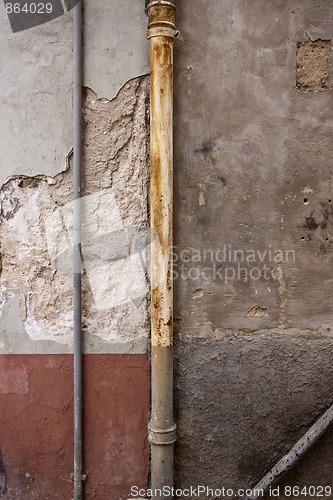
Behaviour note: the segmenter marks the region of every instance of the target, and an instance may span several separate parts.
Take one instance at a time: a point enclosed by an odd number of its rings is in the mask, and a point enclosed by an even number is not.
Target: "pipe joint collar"
[[[175,9],[175,3],[167,0],[154,0],[150,2],[149,2],[147,7],[148,11],[151,7],[165,6],[169,6]]]
[[[178,37],[179,33],[176,29],[171,27],[165,26],[157,26],[149,29],[148,30],[147,34],[147,38],[150,39],[154,37],[163,37],[161,36],[172,38],[174,39]]]
[[[155,37],[163,37],[176,38],[179,33],[175,27],[175,5],[173,2],[165,0],[154,0],[149,3],[148,8],[148,39]]]
[[[168,428],[162,429],[158,428],[154,428],[150,423],[148,429],[148,439],[151,444],[158,445],[170,445],[176,442],[176,432],[177,426],[174,424]]]

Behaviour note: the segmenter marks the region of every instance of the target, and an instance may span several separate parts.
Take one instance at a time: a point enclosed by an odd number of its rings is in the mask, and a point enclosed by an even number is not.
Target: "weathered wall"
[[[1,3],[1,40],[5,49],[1,73],[1,79],[6,99],[2,100],[0,112],[1,128],[7,132],[1,151],[1,257],[2,263],[0,301],[0,326],[3,336],[0,348],[2,352],[17,352],[16,348],[36,352],[36,343],[27,347],[27,341],[17,343],[12,331],[10,318],[20,316],[29,339],[49,341],[47,345],[38,344],[41,352],[57,351],[51,341],[56,341],[60,350],[71,350],[71,253],[72,175],[71,171],[72,123],[72,12],[53,21],[29,30],[13,34]],[[147,292],[145,244],[137,245],[137,239],[148,222],[147,209],[147,128],[146,124],[148,81],[142,76],[149,71],[148,44],[146,37],[146,18],[141,1],[130,2],[100,2],[97,8],[94,2],[85,2],[84,15],[84,136],[84,226],[83,243],[85,247],[86,328],[90,335],[88,350],[101,352],[101,341],[109,342],[105,349],[116,351],[144,352],[147,344]],[[41,292],[39,297],[31,291],[37,286]],[[116,276],[111,283],[106,281],[111,275]]]
[[[87,89],[84,104],[84,139],[83,221],[84,309],[84,331],[88,351],[115,350],[119,352],[126,350],[144,351],[147,342],[148,328],[146,264],[146,246],[135,248],[141,230],[147,226],[147,193],[148,175],[147,160],[146,113],[147,79],[132,79],[124,86],[114,100],[99,99],[93,91]],[[38,342],[42,353],[49,352],[52,345],[57,353],[56,342],[70,351],[72,344],[72,211],[72,178],[71,159],[66,170],[54,177],[38,175],[34,177],[16,176],[5,182],[0,193],[1,207],[0,219],[1,249],[1,280],[0,303],[5,313],[9,302],[18,296],[21,319],[27,336],[33,341],[53,341],[53,344]],[[18,336],[5,330],[1,351],[20,353],[28,343],[18,345]],[[35,352],[36,343],[32,342],[31,349]]]
[[[177,486],[244,487],[253,485],[331,402],[332,308],[329,301],[333,279],[331,257],[333,195],[331,186],[332,132],[331,106],[332,100],[331,50],[333,19],[329,0],[220,1],[178,0],[178,26],[182,34],[175,47],[175,244],[176,415],[179,428],[176,459]],[[0,109],[1,128],[7,132],[1,152],[1,277],[0,360],[1,376],[0,487],[10,499],[65,497],[71,493],[72,449],[71,264],[71,60],[72,14],[31,30],[12,35],[1,3],[1,39],[5,48],[1,75],[5,98]],[[84,190],[84,293],[86,446],[87,496],[93,498],[125,498],[131,484],[146,486],[148,479],[148,454],[146,436],[149,402],[148,368],[146,354],[148,329],[145,239],[132,239],[147,226],[147,97],[148,45],[145,39],[146,22],[141,1],[95,2],[85,1]],[[332,460],[330,431],[286,479],[285,484],[330,484]]]
[[[178,0],[177,24],[181,34],[175,50],[175,282],[176,393],[179,436],[177,447],[177,486],[200,484],[238,488],[254,485],[332,402],[331,389],[333,374],[331,359],[333,310],[331,303],[333,277],[332,258],[332,125],[332,102],[331,41],[333,37],[333,17],[330,1],[265,0],[224,2],[212,0],[206,2]],[[291,484],[330,484],[333,456],[327,445],[331,438],[329,433],[286,480]]]
[[[0,105],[0,128],[6,131],[6,140],[2,141],[0,156],[1,167],[0,184],[11,175],[18,174],[32,175],[43,174],[52,176],[64,170],[64,161],[72,146],[72,117],[71,113],[73,80],[72,66],[73,44],[73,11],[50,22],[26,31],[12,34],[3,1],[0,5],[0,39],[3,57],[3,63],[0,68],[3,96]],[[87,0],[84,6],[84,85],[89,87],[101,98],[113,99],[122,86],[130,79],[149,72],[148,44],[146,38],[146,19],[141,0],[128,1],[124,0],[95,2]]]
[[[73,395],[72,226],[72,52],[73,12],[36,28],[12,34],[2,2],[0,39],[4,52],[0,72],[4,98],[0,104],[0,127],[4,131],[0,157],[0,238],[1,242],[0,293],[0,494],[9,499],[71,498],[72,486],[70,475],[73,470]],[[148,43],[146,39],[146,18],[141,0],[130,1],[85,1],[84,18],[83,177],[83,267],[84,399],[84,470],[87,474],[85,493],[87,498],[126,499],[132,485],[147,486],[149,457],[146,435],[149,409],[149,364],[146,353],[149,333],[147,264],[148,186],[147,112],[148,102]]]

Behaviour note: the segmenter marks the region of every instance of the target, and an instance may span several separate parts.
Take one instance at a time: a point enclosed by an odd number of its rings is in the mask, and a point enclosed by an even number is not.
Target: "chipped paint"
[[[317,192],[309,186],[307,186],[302,189],[302,193],[307,194],[308,194],[312,193]]]
[[[267,316],[267,309],[266,307],[262,307],[258,305],[254,306],[248,311],[247,315],[249,318],[256,319],[265,316]]]
[[[203,297],[203,289],[199,288],[197,289],[196,290],[192,292],[192,298],[195,300]]]

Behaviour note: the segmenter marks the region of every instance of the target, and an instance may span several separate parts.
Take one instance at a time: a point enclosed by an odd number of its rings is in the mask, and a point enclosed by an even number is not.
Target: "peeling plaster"
[[[82,206],[83,212],[83,327],[87,340],[87,350],[94,353],[96,341],[103,353],[108,344],[121,345],[122,352],[138,348],[139,353],[147,343],[148,329],[147,293],[148,294],[146,245],[142,241],[138,252],[133,246],[133,237],[147,229],[148,220],[147,207],[148,172],[147,153],[146,100],[148,89],[148,78],[139,78],[126,83],[114,100],[101,99],[90,89],[86,89],[84,105],[84,143],[83,160],[84,170]],[[9,302],[18,297],[21,320],[26,334],[35,342],[54,342],[44,347],[53,350],[58,343],[71,349],[72,337],[72,208],[72,165],[69,157],[68,169],[53,177],[40,175],[35,177],[15,176],[6,182],[0,192],[1,281],[0,298],[0,311],[4,311]],[[0,351],[5,351],[9,337],[5,337]]]

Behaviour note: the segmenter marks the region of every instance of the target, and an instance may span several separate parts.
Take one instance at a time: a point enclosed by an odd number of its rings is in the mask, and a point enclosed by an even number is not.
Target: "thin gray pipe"
[[[80,0],[74,9],[74,107],[73,111],[74,145],[73,189],[74,193],[73,224],[73,289],[74,295],[73,299],[74,315],[74,500],[80,500],[83,498],[82,477],[83,468],[82,463],[82,332],[81,328],[82,322],[82,300],[81,259],[81,169],[82,147],[82,0]]]
[[[287,454],[283,456],[279,462],[252,488],[253,494],[243,498],[240,500],[254,500],[262,496],[262,491],[266,492],[270,486],[283,476],[286,472],[292,468],[306,452],[310,448],[314,445],[317,440],[321,437],[333,420],[333,405],[328,408],[328,409],[311,427],[302,437],[290,450]]]

